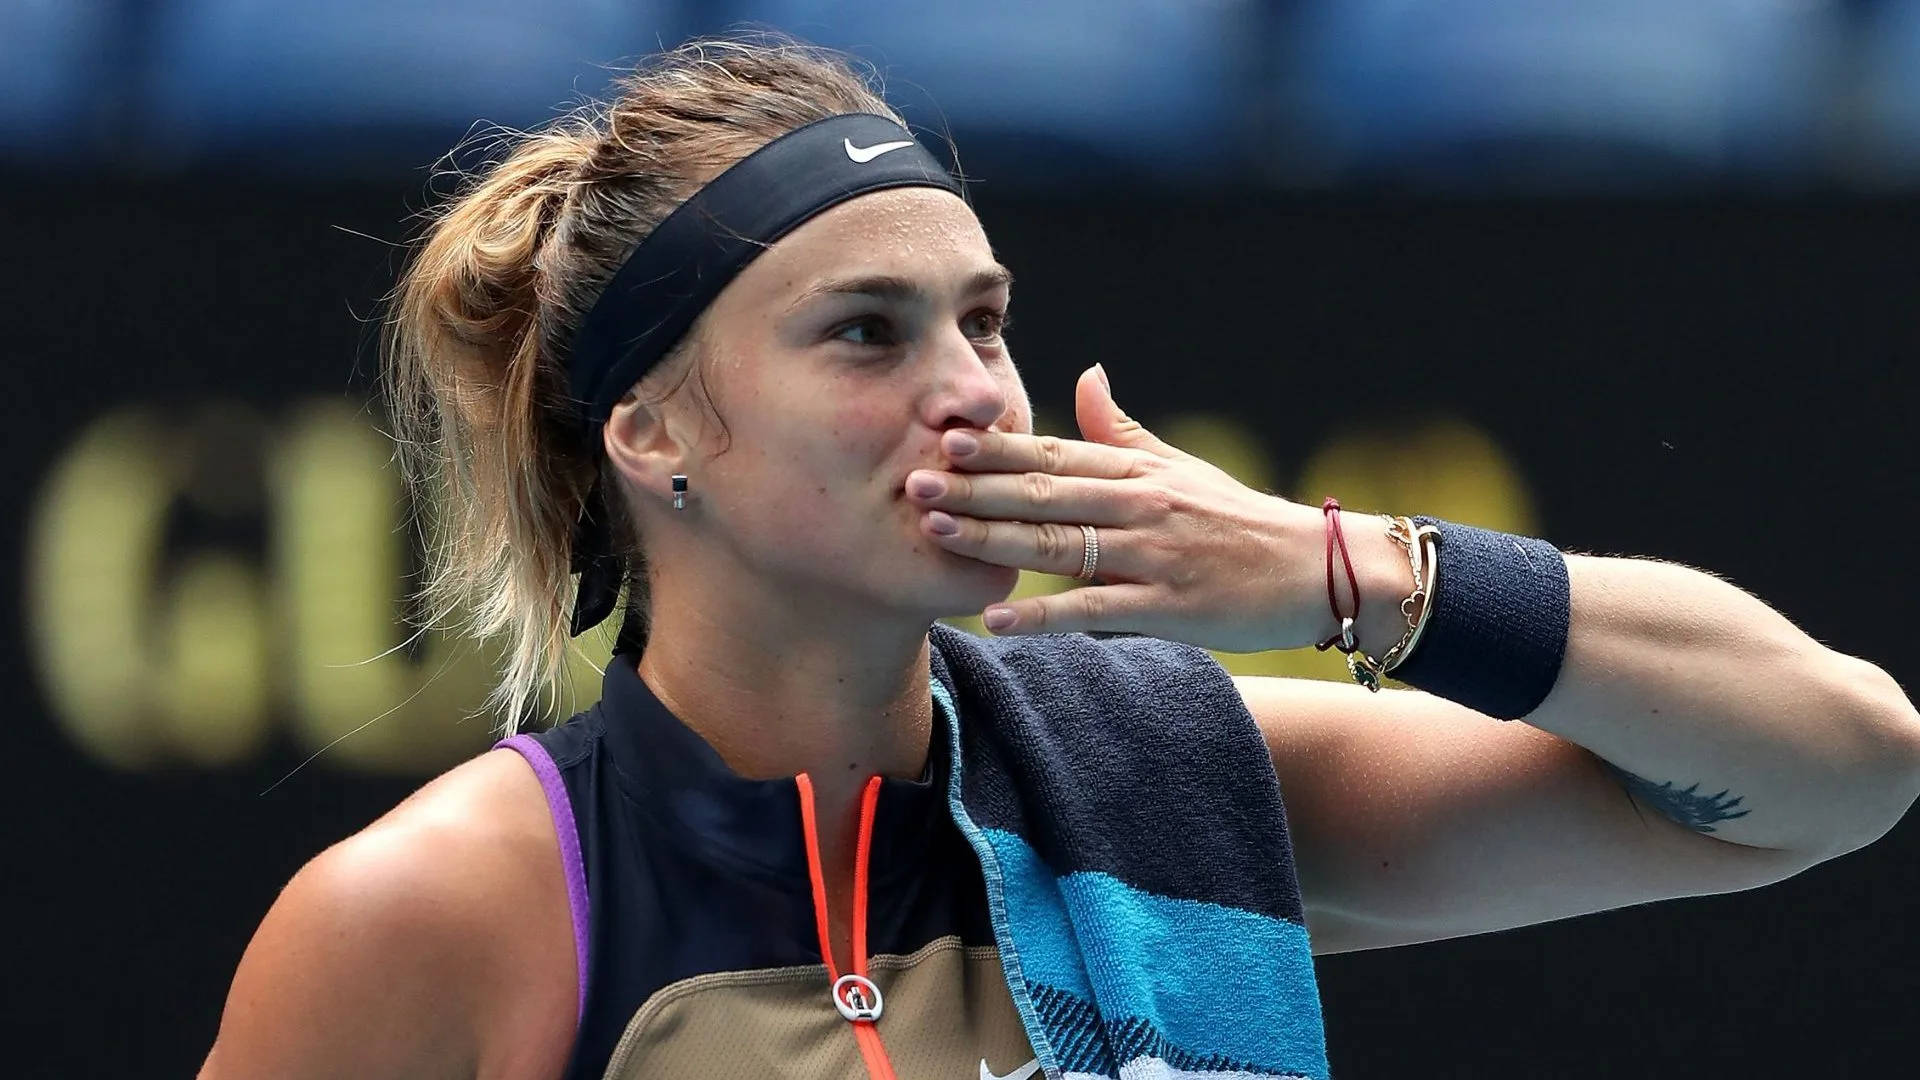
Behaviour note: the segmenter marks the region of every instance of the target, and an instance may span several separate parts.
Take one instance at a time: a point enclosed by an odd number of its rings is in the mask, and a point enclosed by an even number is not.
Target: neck
[[[675,604],[671,597],[656,595],[647,648],[639,663],[638,673],[664,705],[711,745],[731,770],[748,779],[773,779],[807,772],[821,792],[836,795],[856,790],[872,775],[917,779],[925,767],[932,724],[926,627],[890,626],[882,634],[879,623],[793,618],[806,605],[783,605],[777,614],[759,604],[754,611],[730,612],[721,597],[709,591],[697,605]]]

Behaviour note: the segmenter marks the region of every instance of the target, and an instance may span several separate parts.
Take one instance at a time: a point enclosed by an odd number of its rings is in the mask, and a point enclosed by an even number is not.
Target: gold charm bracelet
[[[1411,518],[1380,515],[1386,524],[1386,534],[1406,550],[1415,580],[1414,591],[1399,604],[1408,625],[1399,641],[1377,660],[1357,647],[1346,654],[1347,667],[1355,681],[1374,693],[1380,690],[1380,676],[1389,673],[1405,661],[1416,646],[1427,621],[1438,586],[1438,553],[1439,529],[1431,525],[1415,526]]]

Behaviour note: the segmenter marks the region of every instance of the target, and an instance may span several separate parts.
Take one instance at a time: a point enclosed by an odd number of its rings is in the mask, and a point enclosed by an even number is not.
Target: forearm
[[[1734,843],[1832,856],[1879,839],[1920,795],[1920,718],[1892,678],[1870,663],[1824,648],[1767,605],[1713,575],[1647,559],[1566,555],[1571,605],[1567,649],[1552,690],[1523,720],[1595,752],[1629,791],[1694,831]],[[1373,596],[1406,596],[1414,582],[1403,552],[1371,528],[1359,532],[1356,557]],[[1392,640],[1397,613],[1391,603],[1375,603],[1363,616],[1362,640]]]
[[[1657,561],[1566,554],[1571,615],[1565,652],[1550,694],[1522,720],[1594,752],[1639,799],[1689,828],[1728,842],[1828,856],[1869,843],[1895,824],[1920,793],[1920,717],[1892,679],[1874,665],[1823,647],[1761,601],[1707,573]],[[1404,624],[1394,606],[1371,598],[1407,596],[1413,580],[1404,552],[1376,528],[1356,528],[1350,518],[1346,530],[1362,575],[1361,642],[1391,642]]]
[[[1567,555],[1572,615],[1563,666],[1552,691],[1523,721],[1585,747],[1613,766],[1622,782],[1674,820],[1720,839],[1751,846],[1834,854],[1871,842],[1896,823],[1920,793],[1920,719],[1892,679],[1877,667],[1820,645],[1759,600],[1726,582],[1687,567],[1645,560]]]

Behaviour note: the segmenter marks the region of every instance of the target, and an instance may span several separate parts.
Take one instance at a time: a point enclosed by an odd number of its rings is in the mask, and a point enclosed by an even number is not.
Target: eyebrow
[[[802,291],[789,307],[791,311],[822,295],[867,295],[898,302],[912,301],[924,297],[925,291],[919,284],[906,278],[892,275],[872,275],[853,278],[830,278],[819,281]],[[992,268],[976,272],[963,283],[962,291],[968,295],[1011,286],[1014,275],[1005,267],[996,263]]]

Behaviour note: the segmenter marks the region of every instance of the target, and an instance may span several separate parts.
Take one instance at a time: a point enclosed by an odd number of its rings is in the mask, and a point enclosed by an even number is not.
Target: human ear
[[[644,402],[630,389],[613,407],[601,433],[603,447],[608,459],[637,492],[665,499],[671,499],[672,475],[686,473],[691,454],[676,433],[681,427],[680,419],[659,402]]]

